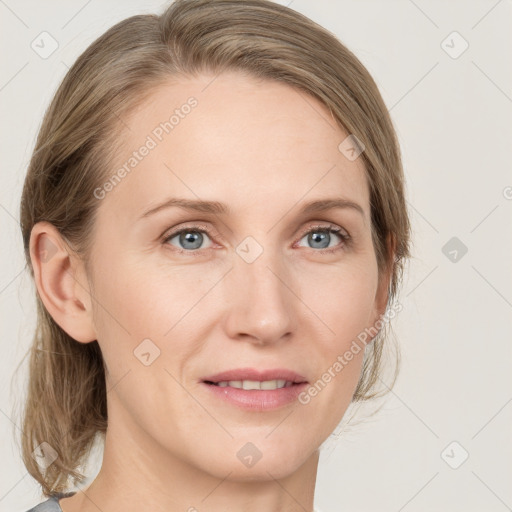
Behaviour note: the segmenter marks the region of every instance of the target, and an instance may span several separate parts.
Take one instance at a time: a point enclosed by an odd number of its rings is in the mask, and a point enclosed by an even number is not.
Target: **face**
[[[323,104],[281,83],[255,80],[233,72],[217,76],[205,76],[162,85],[124,121],[123,144],[101,190],[96,191],[100,203],[96,220],[89,278],[92,287],[94,328],[108,371],[109,426],[119,438],[132,440],[144,451],[179,460],[217,477],[244,480],[285,476],[303,465],[337,426],[350,402],[361,371],[362,349],[340,370],[335,364],[362,332],[379,318],[382,294],[371,236],[369,194],[362,159],[350,160],[337,147],[349,135],[337,127]],[[324,209],[311,204],[326,200],[343,201]],[[316,393],[307,391],[320,380]]]

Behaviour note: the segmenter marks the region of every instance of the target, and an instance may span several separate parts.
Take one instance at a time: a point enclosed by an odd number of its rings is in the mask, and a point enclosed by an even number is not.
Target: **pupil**
[[[313,243],[321,243],[326,241],[327,239],[327,246],[325,243],[320,246],[320,248],[324,248],[328,246],[329,245],[328,234],[323,232],[316,232],[311,235],[312,240],[313,238]]]
[[[185,249],[196,249],[200,247],[202,243],[202,234],[201,234],[197,232],[188,232],[186,233],[181,235],[181,240],[180,240]],[[187,243],[191,243],[192,247],[188,246],[187,247]]]

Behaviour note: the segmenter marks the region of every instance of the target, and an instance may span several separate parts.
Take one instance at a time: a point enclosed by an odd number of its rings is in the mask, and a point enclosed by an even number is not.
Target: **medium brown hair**
[[[390,271],[388,306],[397,294],[405,261],[409,256],[410,227],[404,194],[404,180],[398,141],[385,105],[374,81],[360,61],[334,35],[294,10],[266,0],[177,0],[161,15],[136,15],[116,24],[89,46],[66,74],[43,119],[26,177],[21,200],[21,225],[26,261],[33,279],[34,275],[29,250],[31,230],[38,221],[47,221],[54,225],[86,263],[96,211],[100,203],[93,191],[103,183],[123,129],[122,120],[158,86],[174,76],[196,76],[203,72],[218,74],[225,70],[241,71],[255,77],[287,84],[323,103],[338,126],[364,143],[363,160],[370,192],[372,235],[379,273]],[[78,343],[56,324],[37,294],[37,327],[29,355],[29,381],[22,421],[22,458],[29,472],[41,485],[45,495],[68,490],[70,478],[74,484],[85,479],[78,468],[85,461],[98,434],[105,434],[107,426],[107,403],[104,365],[98,342]],[[380,396],[375,389],[381,373],[383,349],[387,338],[384,327],[366,349],[360,378],[352,401],[363,401]],[[44,441],[57,451],[58,458],[43,472],[31,454]],[[399,367],[397,358],[394,384]]]

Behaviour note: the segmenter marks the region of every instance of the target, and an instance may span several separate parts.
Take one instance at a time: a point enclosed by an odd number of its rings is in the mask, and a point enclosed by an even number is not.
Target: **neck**
[[[178,454],[170,453],[134,425],[120,429],[114,426],[124,425],[122,421],[110,422],[105,439],[102,467],[96,478],[89,487],[77,492],[74,497],[61,499],[62,512],[96,512],[101,509],[116,512],[131,510],[151,510],[155,512],[199,512],[203,510],[210,512],[224,512],[229,504],[229,510],[242,510],[246,512],[312,512],[319,455],[318,449],[297,469],[290,474],[274,476],[270,466],[260,466],[259,471],[252,480],[238,476],[234,470],[224,475],[215,474],[214,462],[207,465],[208,471],[191,464]]]

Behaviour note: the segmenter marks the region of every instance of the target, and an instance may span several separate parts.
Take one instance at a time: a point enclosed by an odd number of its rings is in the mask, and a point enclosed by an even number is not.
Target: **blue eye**
[[[204,229],[197,227],[188,227],[175,232],[166,237],[164,241],[166,243],[170,242],[174,238],[178,237],[178,242],[180,245],[177,250],[184,251],[191,251],[193,252],[200,248],[204,240],[204,235],[207,235],[207,233]]]
[[[320,249],[324,252],[333,252],[343,248],[349,241],[351,237],[347,234],[342,232],[341,228],[333,226],[316,226],[306,232],[301,239],[307,238],[307,242],[312,244],[312,249]],[[332,234],[341,239],[342,243],[338,243],[333,246],[329,245],[333,239]]]
[[[311,228],[303,234],[300,240],[307,238],[307,243],[312,244],[308,249],[318,249],[318,253],[330,253],[341,250],[349,245],[351,240],[350,235],[337,226],[330,225],[328,226],[315,226]],[[202,249],[211,249],[213,246],[206,247],[202,247],[205,237],[210,238],[205,227],[197,226],[189,226],[171,233],[163,238],[163,243],[172,245],[178,253],[200,254]],[[331,243],[333,239],[332,235],[339,238],[342,241],[332,246]],[[170,242],[176,238],[178,246]]]

